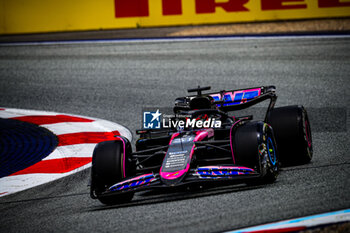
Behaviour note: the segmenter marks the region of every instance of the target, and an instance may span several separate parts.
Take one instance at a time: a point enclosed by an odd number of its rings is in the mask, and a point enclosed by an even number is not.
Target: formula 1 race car
[[[136,149],[133,153],[131,143],[124,136],[116,136],[116,140],[101,142],[94,148],[91,173],[91,197],[108,205],[129,202],[133,197],[135,192],[147,189],[158,188],[170,188],[213,182],[217,184],[237,182],[251,184],[265,184],[275,182],[281,165],[296,165],[308,163],[311,159],[313,154],[310,124],[306,110],[303,106],[290,106],[274,108],[277,97],[274,86],[262,87],[202,94],[211,87],[201,87],[187,90],[198,94],[175,99],[174,113],[169,127],[157,129],[142,129],[135,132],[140,136],[136,143]],[[251,115],[238,117],[231,114],[261,102],[265,100],[270,100],[264,120],[260,121],[253,121]],[[160,113],[154,115],[153,120],[158,117]]]

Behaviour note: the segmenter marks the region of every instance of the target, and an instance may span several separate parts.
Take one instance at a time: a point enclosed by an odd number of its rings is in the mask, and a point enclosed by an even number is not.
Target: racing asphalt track
[[[140,127],[142,107],[162,107],[171,106],[175,97],[186,95],[186,88],[209,85],[215,90],[251,87],[263,85],[277,85],[278,105],[302,104],[308,108],[340,108],[345,115],[339,120],[329,112],[330,120],[326,119],[324,114],[314,114],[310,116],[312,125],[316,125],[313,134],[314,158],[311,164],[283,169],[275,184],[251,188],[236,186],[222,187],[194,192],[174,193],[153,192],[140,194],[129,204],[118,206],[106,207],[89,197],[88,191],[89,169],[73,176],[0,199],[0,232],[154,232],[215,232],[234,229],[291,218],[350,208],[349,104],[350,100],[350,38],[278,38],[274,39],[247,39],[169,42],[146,42],[20,46],[0,46],[0,106],[70,113],[102,118],[128,126],[133,131]],[[321,124],[328,124],[327,130],[322,130]]]

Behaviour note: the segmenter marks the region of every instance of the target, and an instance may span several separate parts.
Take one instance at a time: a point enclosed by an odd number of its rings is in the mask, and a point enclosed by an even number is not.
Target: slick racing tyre
[[[123,141],[119,140],[113,141],[105,141],[98,144],[95,148],[93,153],[91,175],[91,196],[94,198],[98,198],[101,203],[108,205],[118,204],[128,202],[133,198],[134,193],[132,192],[125,193],[112,196],[100,196],[100,194],[107,190],[111,186],[122,180],[127,175],[131,175],[131,165],[128,160],[128,156],[130,156],[131,150],[130,144],[126,138],[120,137]],[[125,146],[125,155],[124,152],[124,144]]]
[[[279,150],[281,163],[285,166],[292,165],[299,165],[307,163],[312,159],[313,153],[312,142],[312,138],[310,124],[306,110],[303,106],[288,106],[284,107],[275,108],[269,112],[267,119],[268,124],[270,124],[274,130],[275,136]]]
[[[234,147],[234,151],[235,163],[238,165],[245,166],[249,168],[252,168],[256,171],[261,175],[260,179],[247,183],[271,183],[275,181],[277,177],[279,170],[279,160],[278,156],[276,143],[272,129],[266,123],[262,122],[249,122],[244,124],[236,129],[232,138],[234,139],[233,143]]]

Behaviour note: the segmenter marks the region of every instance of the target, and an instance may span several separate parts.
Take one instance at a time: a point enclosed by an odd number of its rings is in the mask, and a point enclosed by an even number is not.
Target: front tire
[[[249,122],[241,126],[236,129],[233,136],[234,140],[233,144],[234,146],[234,150],[235,164],[245,166],[251,168],[260,173],[261,178],[250,183],[257,183],[273,183],[276,179],[278,175],[279,169],[279,160],[277,151],[277,147],[272,128],[263,122]]]
[[[91,175],[91,196],[98,199],[102,203],[107,205],[111,205],[123,203],[128,202],[133,198],[134,193],[132,192],[125,193],[112,196],[101,196],[101,194],[107,190],[111,186],[115,184],[123,179],[128,175],[130,175],[131,170],[131,166],[128,160],[128,155],[130,155],[131,149],[130,143],[128,142],[126,138],[121,137],[120,136],[121,140],[109,141],[105,141],[98,144],[95,148],[93,153]]]

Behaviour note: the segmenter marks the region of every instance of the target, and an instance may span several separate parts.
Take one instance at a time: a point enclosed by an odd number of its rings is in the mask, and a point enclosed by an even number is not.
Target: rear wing
[[[260,96],[262,93],[262,88],[254,88],[250,89],[237,90],[229,91],[222,91],[218,93],[213,93],[208,95],[214,98],[214,103],[217,102],[223,102],[222,106],[229,106],[236,105],[248,102],[255,98]],[[221,104],[217,104],[220,108]]]
[[[276,100],[277,97],[275,93],[276,87],[274,86],[265,86],[259,87],[244,89],[234,90],[227,91],[223,90],[219,92],[209,93],[202,94],[202,96],[211,96],[214,100],[213,104],[216,104],[218,108],[226,112],[229,111],[240,110],[251,106],[267,99],[272,99]],[[196,96],[188,96],[189,100]]]
[[[276,87],[274,86],[263,86],[262,87],[258,87],[243,89],[226,91],[226,90],[218,91],[220,92],[206,93],[202,94],[201,91],[210,89],[210,87],[198,88],[194,89],[190,89],[189,92],[193,92],[197,91],[199,93],[196,95],[192,95],[184,97],[180,97],[175,100],[175,104],[174,111],[176,113],[180,111],[186,111],[190,110],[189,106],[189,102],[194,98],[199,96],[206,97],[210,96],[213,100],[212,104],[217,106],[221,111],[225,112],[241,110],[247,108],[251,106],[259,103],[268,99],[271,99],[268,107],[266,117],[270,110],[272,110],[275,104],[277,97],[275,93]]]
[[[208,95],[214,99],[214,103],[221,109],[225,111],[230,111],[243,109],[272,97],[275,96],[275,86],[267,86],[263,87],[244,89],[228,91],[221,91],[218,93],[209,93]]]

